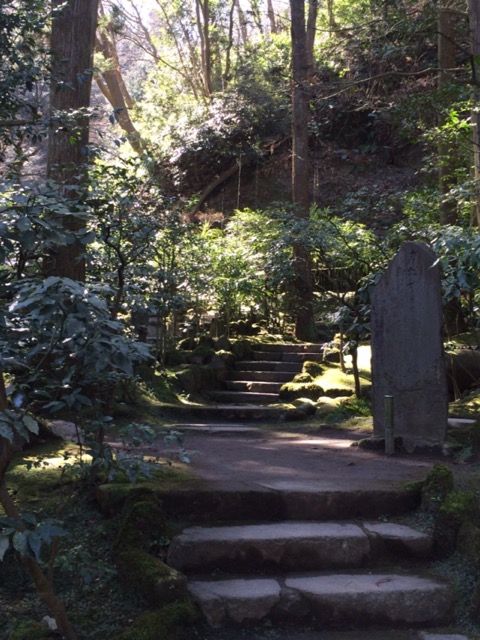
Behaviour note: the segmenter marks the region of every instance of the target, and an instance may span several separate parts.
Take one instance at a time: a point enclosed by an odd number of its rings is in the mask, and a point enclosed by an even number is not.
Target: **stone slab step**
[[[257,350],[262,352],[289,353],[303,353],[307,352],[310,353],[323,354],[324,350],[324,343],[262,343],[257,345],[256,346]]]
[[[234,363],[234,370],[241,371],[275,371],[294,374],[302,371],[302,362],[265,361],[238,361]]]
[[[398,574],[373,573],[363,574],[350,573],[340,574],[327,574],[263,578],[239,578],[227,580],[193,580],[189,582],[189,590],[203,612],[209,625],[215,628],[232,625],[256,624],[267,621],[297,623],[308,622],[323,629],[333,627],[348,629],[358,625],[364,627],[429,627],[447,624],[452,617],[453,603],[452,589],[448,583],[424,577]]]
[[[229,371],[227,375],[227,381],[243,381],[245,380],[265,382],[276,382],[280,384],[291,381],[296,372],[268,371],[248,371],[239,369],[241,370]]]
[[[282,382],[254,381],[242,379],[233,381],[227,380],[225,383],[227,390],[236,391],[240,391],[260,393],[272,393],[278,395],[283,383]]]
[[[232,482],[226,486],[224,481],[221,486],[202,485],[197,482],[178,489],[169,487],[168,491],[158,493],[166,512],[173,518],[180,518],[189,523],[198,525],[215,521],[221,523],[257,522],[261,518],[262,522],[303,521],[373,520],[385,516],[397,516],[414,510],[420,503],[420,487],[407,488],[385,485],[380,488],[374,483],[359,485],[353,491],[349,481],[342,487],[338,480],[330,483],[318,481],[300,482],[292,481],[274,481],[251,485]]]
[[[255,351],[254,350],[253,355],[254,360],[261,361],[297,362],[311,361],[321,361],[323,358],[321,354],[313,352],[277,352]]]
[[[243,573],[263,571],[304,571],[359,567],[391,554],[403,557],[427,558],[432,552],[432,538],[407,526],[390,523],[300,522],[280,522],[275,523],[222,527],[195,527],[187,529],[173,540],[169,550],[168,564],[184,572],[239,571]]]
[[[266,404],[279,402],[279,398],[278,393],[257,392],[239,391],[213,391],[209,393],[209,398],[218,402],[225,403],[231,403]]]
[[[468,636],[461,633],[456,633],[441,631],[428,631],[397,629],[384,629],[380,631],[371,629],[363,630],[344,631],[299,629],[295,624],[295,628],[278,628],[274,630],[267,624],[264,629],[256,628],[254,640],[474,640],[474,636]],[[202,640],[246,640],[242,630],[238,630],[239,635],[236,635],[235,630],[229,629],[217,629],[209,631],[202,631]]]

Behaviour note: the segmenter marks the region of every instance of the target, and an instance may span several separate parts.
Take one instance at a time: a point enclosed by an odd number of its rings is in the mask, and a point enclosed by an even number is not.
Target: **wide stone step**
[[[321,354],[313,352],[276,352],[254,351],[253,356],[254,360],[259,361],[297,362],[316,361],[320,361],[323,359]]]
[[[425,558],[430,555],[432,548],[432,537],[406,526],[390,523],[298,522],[281,522],[277,523],[221,527],[193,527],[187,529],[173,540],[169,550],[168,563],[183,572],[239,571],[243,573],[259,571],[303,571],[358,567],[387,556]]]
[[[285,383],[291,381],[294,376],[294,372],[270,371],[259,371],[238,370],[234,371],[229,371],[227,375],[227,381],[243,381],[248,380],[252,381]]]
[[[397,516],[412,511],[418,507],[420,500],[420,487],[416,485],[408,488],[386,485],[379,488],[373,483],[358,484],[354,490],[348,481],[343,488],[337,480],[333,483],[319,481],[299,482],[292,480],[275,480],[264,482],[259,486],[245,486],[244,483],[235,484],[233,472],[231,486],[221,488],[217,487],[213,491],[210,486],[186,485],[181,489],[170,488],[159,494],[166,512],[173,518],[179,518],[193,524],[202,524],[214,521],[223,523],[254,522],[261,518],[263,522],[308,521],[320,522],[346,520],[372,520],[387,516]]]
[[[272,640],[272,636],[276,640],[475,640],[473,636],[468,636],[461,633],[454,633],[440,629],[431,629],[427,631],[416,629],[388,629],[376,630],[372,629],[347,631],[302,629],[297,626],[276,628],[273,636],[270,626],[266,625],[263,629],[255,629],[255,640]],[[202,630],[202,640],[232,640],[232,630],[227,629],[223,631],[217,628],[209,631]],[[246,637],[239,630],[242,640]]]
[[[278,395],[283,383],[281,382],[253,381],[242,379],[244,380],[227,380],[225,383],[227,390],[234,391],[239,391],[274,394]]]
[[[405,575],[394,573],[377,573],[359,574],[355,573],[327,574],[322,573],[314,575],[296,575],[266,578],[241,578],[222,580],[192,580],[189,584],[189,590],[203,612],[208,623],[215,628],[232,625],[244,626],[268,621],[290,623],[308,623],[321,628],[335,627],[347,629],[357,626],[366,627],[431,627],[448,623],[452,616],[453,602],[452,587],[447,583],[425,577]]]
[[[256,345],[256,349],[261,352],[288,353],[306,353],[304,352],[319,354],[323,354],[324,350],[324,345],[319,343],[263,343]]]
[[[265,361],[238,361],[234,363],[234,370],[239,371],[274,371],[294,374],[302,371],[302,362]]]
[[[266,404],[279,402],[278,393],[251,392],[233,391],[213,391],[209,393],[209,398],[218,402],[225,403],[231,403]]]

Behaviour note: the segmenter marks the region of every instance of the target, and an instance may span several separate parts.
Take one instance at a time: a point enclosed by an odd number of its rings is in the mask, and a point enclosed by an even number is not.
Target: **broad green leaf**
[[[0,536],[0,561],[2,561],[4,557],[6,552],[10,547],[10,541],[9,537],[4,536]]]

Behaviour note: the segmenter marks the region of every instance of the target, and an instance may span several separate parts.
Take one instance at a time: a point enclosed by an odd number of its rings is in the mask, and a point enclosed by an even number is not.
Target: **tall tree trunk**
[[[292,99],[293,122],[292,129],[292,189],[293,199],[296,206],[296,216],[301,221],[308,219],[310,202],[309,193],[308,115],[308,84],[310,69],[309,47],[313,47],[313,39],[308,43],[305,15],[305,0],[290,0],[291,14],[292,62],[292,78],[293,82]],[[294,244],[295,292],[296,317],[295,324],[295,335],[299,340],[316,341],[316,333],[313,303],[313,288],[308,251],[302,242]]]
[[[196,0],[196,9],[197,25],[201,46],[202,71],[203,75],[204,91],[209,98],[213,93],[212,70],[212,57],[210,35],[210,9],[209,0]]]
[[[120,68],[115,42],[110,39],[104,32],[97,35],[96,44],[96,49],[103,54],[104,58],[111,63],[111,67],[101,73],[101,76],[96,76],[97,85],[102,93],[115,111],[116,118],[119,125],[126,134],[127,139],[134,151],[139,155],[145,150],[140,135],[130,117],[129,109],[134,105],[133,101],[124,83]]]
[[[474,104],[480,103],[480,3],[476,0],[469,0],[469,20],[471,44],[472,62],[472,99]],[[476,192],[473,215],[472,217],[478,227],[480,227],[480,113],[474,109],[471,114],[472,131],[473,139],[473,175]]]
[[[448,6],[438,8],[438,54],[439,68],[438,87],[440,91],[447,91],[451,78],[451,72],[455,66],[455,22],[456,14]],[[450,141],[446,140],[441,140],[438,145],[439,167],[440,211],[439,219],[442,224],[455,224],[457,220],[457,209],[456,202],[449,198],[449,192],[455,185],[455,152]]]
[[[270,32],[275,35],[279,31],[275,13],[272,0],[267,0],[267,14],[270,27]]]
[[[89,118],[81,111],[89,108],[90,100],[95,34],[97,22],[98,0],[52,0],[53,15],[51,36],[52,66],[55,72],[51,82],[50,105],[53,123],[49,138],[47,160],[47,177],[65,188],[63,196],[77,198],[81,190],[88,158]],[[81,280],[85,280],[85,262],[82,256],[83,250],[80,245],[57,246],[47,260],[44,267],[46,274]],[[83,222],[73,216],[65,221],[66,228],[73,232],[83,229]]]

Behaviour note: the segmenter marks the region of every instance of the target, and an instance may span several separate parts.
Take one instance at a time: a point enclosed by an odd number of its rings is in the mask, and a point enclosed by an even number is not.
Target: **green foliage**
[[[111,320],[105,300],[98,295],[102,291],[68,279],[50,277],[42,281],[24,279],[16,286],[15,296],[6,313],[6,330],[2,337],[2,365],[4,370],[15,372],[15,391],[26,406],[35,401],[45,411],[67,411],[82,412],[94,404],[108,408],[111,404],[119,376],[132,376],[134,363],[147,359],[149,355],[146,345],[128,339],[123,333],[122,324]]]
[[[0,517],[0,561],[4,559],[5,554],[10,548],[17,552],[22,556],[34,558],[38,563],[42,562],[45,549],[51,547],[52,543],[59,537],[66,535],[66,531],[61,527],[59,521],[50,518],[39,522],[33,513],[23,513],[21,521],[7,517]]]

